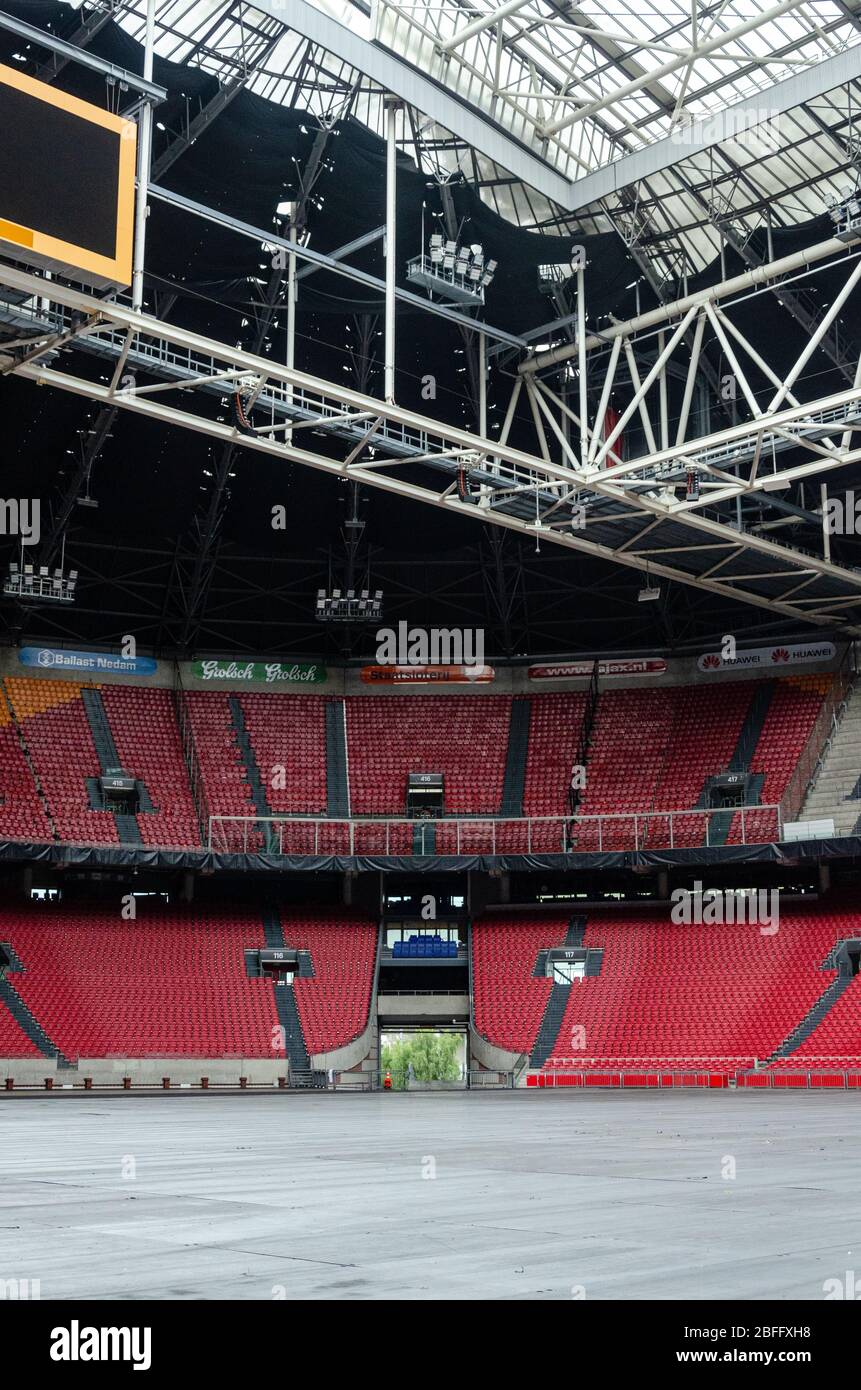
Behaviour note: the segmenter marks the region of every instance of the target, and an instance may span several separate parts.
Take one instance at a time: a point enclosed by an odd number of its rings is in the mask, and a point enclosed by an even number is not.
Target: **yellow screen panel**
[[[131,280],[135,185],[136,125],[0,63],[0,166],[0,252],[41,267],[56,269],[99,287],[130,285]]]

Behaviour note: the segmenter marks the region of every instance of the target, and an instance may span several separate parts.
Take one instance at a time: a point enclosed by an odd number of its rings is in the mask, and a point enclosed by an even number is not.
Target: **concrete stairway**
[[[345,707],[343,699],[331,699],[325,703],[327,771],[327,816],[338,819],[347,819],[350,813],[349,804],[348,767],[346,736]]]
[[[777,688],[777,680],[768,680],[757,683],[735,748],[728,764],[728,772],[749,772],[751,762],[759,741],[771,703]],[[721,845],[727,842],[735,811],[731,810],[717,810],[709,819],[708,838],[709,845]],[[748,804],[759,804],[764,778],[761,774],[751,780],[748,790]],[[700,802],[704,802],[707,797],[707,784],[700,796]]]
[[[833,819],[836,833],[840,835],[851,834],[861,814],[861,798],[851,799],[851,794],[861,778],[861,696],[857,684],[850,693],[843,716],[834,733],[817,779],[808,794],[798,819],[803,820]]]
[[[274,1000],[279,1023],[283,1031],[285,1050],[289,1065],[291,1084],[298,1087],[323,1087],[326,1078],[312,1069],[292,984],[273,983]],[[263,909],[264,936],[267,947],[278,949],[286,946],[282,921],[276,908],[268,906]],[[310,961],[305,953],[300,953],[298,963],[300,975],[307,969],[310,974]]]
[[[518,696],[512,702],[508,744],[500,814],[505,817],[521,817],[523,813],[523,795],[527,760],[531,710],[531,702],[529,696]]]
[[[58,1066],[71,1066],[68,1060],[45,1032],[8,978],[0,971],[0,1007],[5,1007],[14,1018],[24,1033],[45,1057],[56,1058]]]
[[[122,765],[102,698],[99,689],[83,687],[81,694],[94,745],[103,774]],[[114,812],[114,821],[121,844],[141,845],[142,841],[138,824],[135,814]],[[92,809],[101,809],[103,804],[101,789],[96,778],[87,778],[89,802]],[[152,810],[152,804],[147,793],[143,799],[139,795],[144,783],[137,781],[138,799],[142,809],[146,800],[146,809]]]
[[[558,1037],[565,1013],[571,987],[570,983],[554,982],[548,1000],[530,1058],[530,1069],[540,1070],[553,1050]]]
[[[278,851],[278,838],[276,828],[267,821],[273,816],[261,774],[245,723],[244,715],[239,698],[230,694],[228,701],[235,740],[240,751],[247,780],[255,809],[262,822],[260,828],[264,837],[266,852],[272,854]]]

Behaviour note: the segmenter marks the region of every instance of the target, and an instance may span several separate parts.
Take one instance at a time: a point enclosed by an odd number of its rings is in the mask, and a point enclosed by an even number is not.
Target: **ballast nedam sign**
[[[90,652],[34,647],[24,647],[18,650],[18,660],[22,665],[52,670],[63,670],[101,674],[117,674],[136,676],[154,675],[157,671],[157,661],[153,658],[124,656],[112,653]]]
[[[287,664],[276,662],[242,662],[211,660],[192,662],[191,667],[193,677],[206,681],[242,681],[266,683],[323,683],[326,679],[326,668],[318,664],[301,663]]]
[[[697,666],[702,672],[714,672],[732,669],[766,668],[775,669],[788,665],[809,664],[832,660],[836,654],[836,647],[830,642],[806,644],[789,644],[740,650],[732,657],[724,656],[721,651],[702,654],[697,661]]]

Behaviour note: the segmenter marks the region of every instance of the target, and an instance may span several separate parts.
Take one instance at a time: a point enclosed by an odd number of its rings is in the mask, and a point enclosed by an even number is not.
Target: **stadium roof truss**
[[[793,225],[821,212],[824,198],[858,162],[861,59],[861,0],[764,0],[670,1],[659,7],[631,0],[622,16],[604,0],[575,5],[564,0],[525,0],[521,3],[387,0],[259,0],[254,6],[235,0],[162,0],[156,11],[156,51],[176,62],[194,62],[217,76],[227,95],[244,86],[276,102],[304,106],[324,123],[334,121],[349,101],[355,117],[383,135],[385,93],[401,96],[414,112],[409,143],[422,170],[443,176],[459,169],[498,212],[521,225],[569,230],[613,229],[635,201],[665,275],[681,259],[692,274],[721,251],[720,221],[767,214],[775,227]],[[117,0],[113,14],[132,35],[143,41],[147,0]]]
[[[799,403],[791,388],[817,344],[815,334],[783,380],[775,375],[732,321],[730,281],[612,329],[525,359],[515,381],[500,441],[494,441],[264,359],[20,270],[0,267],[0,282],[17,302],[22,325],[31,311],[34,319],[20,350],[5,348],[0,370],[240,446],[536,537],[820,626],[842,624],[860,632],[861,574],[729,523],[717,506],[773,491],[799,477],[842,468],[861,458],[852,434],[861,428],[861,362],[853,386],[815,402]],[[689,438],[689,411],[704,328],[709,323],[734,363],[749,418],[721,431]],[[666,368],[691,328],[695,338],[687,356],[686,394],[673,440],[666,405]],[[824,333],[861,276],[861,257],[837,242],[799,254],[809,260],[844,252],[847,281],[816,331]],[[540,449],[534,456],[506,443],[517,398],[526,392]],[[70,352],[85,348],[114,360],[113,374],[106,385],[65,369]],[[575,355],[578,365],[577,411],[548,384],[541,372]],[[607,401],[624,350],[633,389],[628,405],[608,431]],[[634,414],[641,419],[650,452],[631,459],[621,459],[612,447]],[[600,399],[593,410],[586,388],[590,363],[609,350]],[[744,365],[750,360],[771,380],[770,398],[762,405],[751,388]],[[654,362],[640,378],[636,351],[645,336],[659,336]],[[244,427],[223,418],[223,397],[237,394],[246,402]],[[338,459],[305,446],[305,439],[320,431],[346,455]],[[701,482],[698,499],[679,500],[673,484],[695,472]],[[737,277],[742,283],[788,272],[785,262]],[[129,368],[155,378],[151,385],[123,385]],[[812,457],[798,464],[799,449]]]
[[[808,221],[860,160],[856,112],[861,67],[861,0],[764,0],[754,17],[738,0],[629,6],[622,25],[604,0],[579,7],[554,0],[432,4],[327,2],[327,11],[304,0],[159,0],[154,47],[165,58],[199,65],[218,76],[219,92],[177,132],[155,168],[166,169],[244,87],[273,100],[309,108],[325,130],[348,112],[377,131],[392,131],[385,99],[393,94],[407,104],[401,137],[423,168],[441,175],[460,167],[500,212],[524,225],[620,231],[659,295],[660,309],[587,333],[588,275],[576,272],[576,340],[527,351],[527,341],[381,282],[338,259],[205,209],[154,185],[149,192],[296,256],[458,321],[481,342],[520,356],[500,438],[495,441],[193,333],[155,317],[1,264],[0,285],[21,339],[0,345],[0,370],[211,437],[226,447],[264,453],[752,605],[816,626],[861,631],[861,573],[831,563],[825,535],[821,556],[780,543],[767,533],[795,509],[777,495],[798,480],[817,478],[861,460],[861,356],[839,334],[841,310],[861,279],[858,247],[830,241],[778,261],[753,258],[746,216],[765,211],[773,228]],[[807,344],[790,370],[777,371],[744,335],[733,309],[755,294],[777,294],[803,323],[802,284],[821,267],[840,264],[845,282],[826,309],[807,319]],[[705,363],[705,332],[718,341],[740,389],[734,424],[697,431],[692,404]],[[817,350],[841,366],[843,389],[803,401],[792,389]],[[689,296],[684,285],[726,244],[739,250],[748,270]],[[120,0],[108,10],[135,38],[144,36],[147,0]],[[535,453],[508,444],[515,411],[526,404],[534,426]],[[85,352],[112,363],[108,382],[72,372],[69,362]],[[614,448],[631,422],[642,432],[647,451],[627,459]],[[670,421],[668,376],[685,381],[680,419]],[[223,399],[240,395],[247,425],[224,419]],[[99,28],[92,14],[72,39],[84,47]],[[615,382],[628,401],[617,418],[608,411]],[[69,59],[57,45],[45,77]],[[306,442],[322,433],[326,445],[317,451]]]

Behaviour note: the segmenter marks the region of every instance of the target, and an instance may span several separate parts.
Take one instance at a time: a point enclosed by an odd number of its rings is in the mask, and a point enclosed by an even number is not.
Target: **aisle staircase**
[[[833,819],[836,835],[861,834],[861,721],[861,698],[857,684],[851,690],[822,762],[819,774],[809,791],[797,818],[802,821]]]

